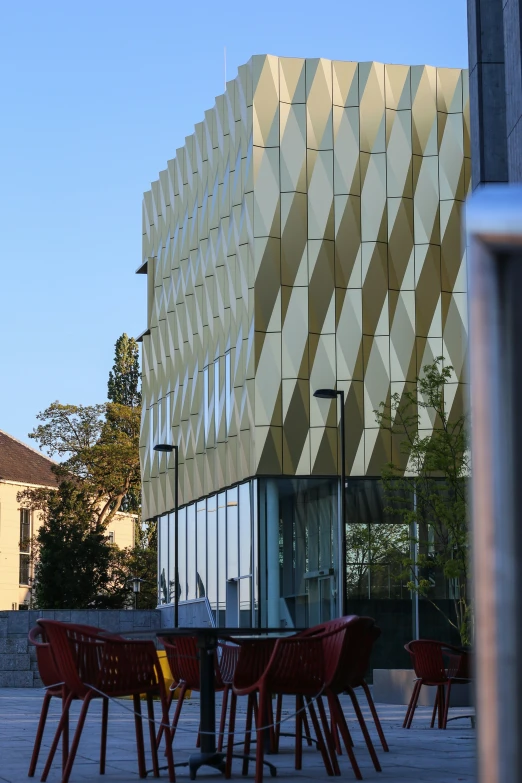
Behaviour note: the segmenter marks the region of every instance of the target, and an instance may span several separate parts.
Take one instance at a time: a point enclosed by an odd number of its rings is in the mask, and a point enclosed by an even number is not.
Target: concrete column
[[[277,482],[269,479],[266,483],[266,529],[267,551],[267,618],[269,627],[279,627],[281,614],[280,609],[280,575],[279,552],[279,496]]]
[[[473,190],[483,184],[508,182],[508,161],[506,123],[506,82],[504,48],[503,4],[507,0],[468,0],[468,26],[471,136],[472,180]],[[513,3],[518,7],[520,0],[508,0],[508,4]]]

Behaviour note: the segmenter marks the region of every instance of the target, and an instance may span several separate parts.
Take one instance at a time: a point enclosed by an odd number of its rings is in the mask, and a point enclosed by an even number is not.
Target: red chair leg
[[[79,744],[88,709],[91,701],[93,697],[92,692],[88,693],[83,702],[68,758],[67,763],[62,778],[62,783],[68,783]]]
[[[149,733],[154,777],[159,777],[159,766],[156,739],[156,735],[154,717],[154,713],[153,696],[149,691],[147,694],[147,713],[149,729]]]
[[[302,697],[298,695],[296,699],[295,734],[295,770],[302,770],[302,739],[303,717],[303,709],[304,705]]]
[[[351,687],[348,691],[351,698],[357,718],[363,734],[367,747],[376,771],[382,771],[382,769],[369,733],[355,693]]]
[[[437,715],[437,712],[439,704],[439,689],[437,686],[437,689],[434,704],[431,721],[430,725],[430,729],[434,727],[435,719]]]
[[[279,745],[281,729],[282,702],[283,698],[282,694],[278,694],[276,703],[275,734],[275,752],[277,753],[279,750]]]
[[[33,777],[35,772],[43,735],[45,725],[49,707],[52,697],[50,693],[46,690],[44,697],[37,730],[34,746],[29,769],[28,774],[29,777]]]
[[[332,715],[331,720],[331,730],[332,736],[334,740],[335,748],[337,755],[342,755],[342,749],[340,741],[339,732],[336,722]]]
[[[218,742],[217,747],[217,752],[222,752],[224,737],[225,728],[226,722],[226,715],[227,711],[228,701],[229,692],[231,687],[230,685],[226,685],[223,692],[223,696],[220,721]]]
[[[362,686],[376,727],[382,747],[385,752],[389,752],[389,748],[386,740],[384,734],[376,709],[370,690],[366,682],[363,680]]]
[[[165,754],[167,758],[167,766],[169,774],[169,779],[170,783],[175,783],[175,773],[173,756],[172,741],[170,735],[171,731],[169,727],[169,717],[168,702],[160,693],[162,708],[162,722],[164,725],[164,729],[166,749]]]
[[[443,728],[445,709],[445,700],[444,685],[438,685],[439,696],[439,700],[438,723],[438,728],[441,729]]]
[[[353,743],[348,728],[345,717],[343,712],[337,695],[328,692],[327,696],[331,714],[335,723],[338,728],[345,745],[346,750],[355,776],[358,780],[362,780],[362,775],[353,751]]]
[[[101,735],[100,758],[100,775],[105,774],[106,754],[107,736],[108,716],[109,702],[108,698],[102,698],[102,718]]]
[[[145,778],[147,773],[146,774],[145,753],[144,746],[143,729],[141,709],[141,702],[139,694],[134,694],[133,696],[134,714],[136,737],[138,761],[139,778]],[[63,783],[67,783],[65,780]]]
[[[232,768],[232,759],[234,739],[235,719],[237,698],[236,694],[232,690],[231,699],[229,720],[228,737],[225,771],[225,778],[230,780]]]
[[[173,717],[171,726],[170,739],[172,744],[174,737],[182,708],[187,689],[187,684],[183,683],[179,694],[175,712]]]
[[[446,703],[444,706],[444,716],[442,720],[442,728],[445,729],[448,724],[448,716],[450,699],[451,691],[451,680],[448,680],[448,691],[446,694]]]
[[[255,694],[248,694],[247,707],[244,747],[243,753],[245,757],[243,761],[242,773],[245,777],[248,773],[249,761],[247,757],[250,755],[252,727],[252,721],[254,713],[254,706]]]
[[[307,716],[305,711],[304,710],[302,714],[303,728],[308,746],[312,746],[312,740],[309,726]]]
[[[411,728],[412,722],[417,705],[422,685],[422,680],[418,680],[413,694],[412,695],[412,700],[410,706],[409,717],[406,726],[407,729]]]
[[[327,747],[330,755],[334,775],[341,775],[336,752],[335,742],[328,723],[323,701],[321,695],[317,699],[317,704],[325,738]]]
[[[168,716],[173,699],[174,693],[174,689],[169,689],[167,699],[167,714]],[[162,724],[159,729],[156,740],[157,747],[159,748],[160,743],[164,732],[164,728],[163,724],[164,722],[162,719]]]
[[[419,680],[415,680],[414,685],[411,696],[409,701],[404,719],[402,728],[406,728],[407,726],[412,706],[418,686]]]
[[[68,714],[73,697],[70,693],[66,699],[62,709],[62,713],[55,733],[51,747],[41,779],[42,783],[45,783],[50,770],[59,741],[64,729],[64,727],[68,721]]]
[[[263,779],[264,745],[264,728],[267,718],[268,713],[267,704],[269,696],[264,688],[261,688],[259,695],[258,716],[256,738],[256,760],[255,783],[262,783]]]
[[[334,772],[328,751],[322,734],[317,716],[312,699],[305,696],[313,727],[317,738],[317,746],[322,756],[324,765],[328,776],[333,776]]]

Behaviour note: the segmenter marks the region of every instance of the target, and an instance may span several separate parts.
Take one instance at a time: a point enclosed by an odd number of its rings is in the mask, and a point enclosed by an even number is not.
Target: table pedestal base
[[[189,768],[190,780],[196,780],[196,774],[200,767],[205,766],[213,767],[223,773],[225,773],[226,753],[220,752],[212,753],[200,753],[192,754],[189,758],[188,764]],[[269,768],[270,774],[274,778],[277,774],[277,768],[268,761],[264,760],[264,764]],[[246,756],[242,754],[233,754],[233,758],[250,761],[255,763],[255,757],[251,756]]]

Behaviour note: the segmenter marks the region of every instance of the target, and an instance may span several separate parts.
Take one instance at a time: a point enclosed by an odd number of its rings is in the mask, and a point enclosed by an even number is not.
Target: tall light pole
[[[346,482],[345,463],[345,397],[344,390],[328,389],[319,389],[314,392],[314,397],[322,399],[332,400],[338,398],[340,399],[340,453],[341,464],[340,475],[341,487],[340,508],[339,541],[338,541],[340,557],[340,574],[339,579],[342,592],[341,599],[341,612],[342,616],[347,616],[346,573],[346,510],[345,487]]]
[[[179,502],[178,487],[179,483],[178,478],[178,468],[179,462],[178,458],[179,446],[170,444],[157,444],[153,447],[155,451],[170,453],[174,450],[175,458],[175,481],[174,504],[175,525],[174,538],[174,545],[175,549],[174,560],[174,627],[178,628],[179,610],[179,569],[178,546],[178,506]]]

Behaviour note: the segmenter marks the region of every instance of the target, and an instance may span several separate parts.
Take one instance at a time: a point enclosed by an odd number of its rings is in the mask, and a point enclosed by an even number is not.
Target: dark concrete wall
[[[472,182],[473,189],[484,184],[508,182],[506,119],[505,60],[504,51],[503,0],[468,0],[468,35],[469,57],[470,107]],[[519,0],[507,0],[518,5]]]
[[[127,634],[125,633],[139,634],[139,638],[155,638],[155,633],[161,626],[161,613],[157,610],[129,611],[107,610],[59,611],[32,611],[0,611],[0,687],[43,687],[39,678],[34,647],[28,641],[28,632],[36,623],[37,619],[43,617],[62,621],[92,625],[116,633]]]
[[[469,49],[472,171],[472,189],[484,184],[522,181],[522,0],[468,0],[468,27]]]

